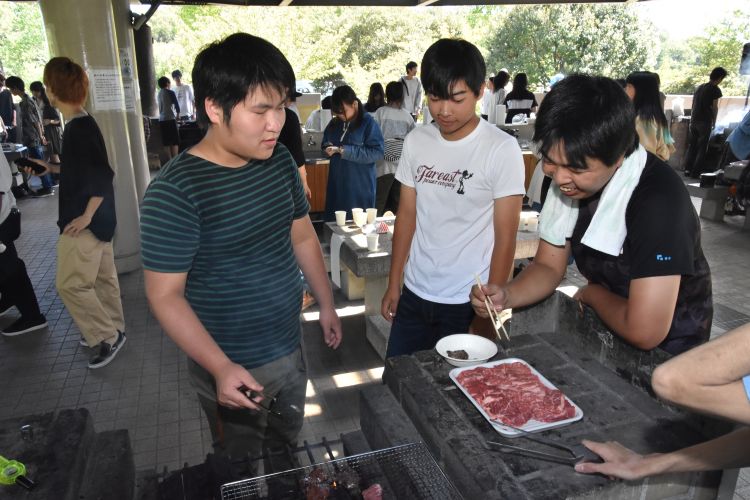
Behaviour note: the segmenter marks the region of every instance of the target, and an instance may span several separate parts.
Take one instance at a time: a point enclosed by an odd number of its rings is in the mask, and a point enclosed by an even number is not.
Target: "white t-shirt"
[[[416,77],[409,79],[404,76],[399,80],[404,86],[402,108],[415,115],[421,110],[422,102],[422,89],[420,80]]]
[[[13,179],[9,165],[4,155],[0,155],[0,224],[2,224],[8,216],[11,209],[16,206],[16,202],[11,190]]]
[[[194,109],[193,105],[194,99],[193,91],[190,85],[182,83],[182,84],[174,86],[173,90],[175,91],[180,110],[180,117],[191,116],[194,114]]]
[[[495,199],[524,194],[524,167],[521,149],[515,139],[484,120],[480,120],[478,126],[466,137],[457,141],[448,141],[442,138],[437,125],[433,124],[415,128],[406,138],[396,177],[402,184],[416,189],[416,228],[404,274],[405,285],[418,296],[429,301],[448,304],[468,303],[470,290],[477,273],[486,283],[494,244],[493,216]]]

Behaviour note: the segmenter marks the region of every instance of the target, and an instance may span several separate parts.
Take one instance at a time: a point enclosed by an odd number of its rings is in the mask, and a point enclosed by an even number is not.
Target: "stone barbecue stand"
[[[96,433],[89,412],[85,408],[0,420],[0,454],[7,458],[18,460],[26,465],[26,476],[37,484],[30,492],[17,485],[0,486],[0,498],[32,500],[73,500],[86,499],[133,500],[135,491],[135,473],[132,451],[127,429]],[[22,433],[21,426],[29,426]]]
[[[423,351],[413,355],[387,359],[384,377],[385,386],[374,386],[361,391],[361,429],[372,449],[423,440],[448,477],[467,499],[714,499],[719,489],[733,493],[738,471],[672,474],[631,482],[609,480],[605,477],[578,474],[571,467],[514,454],[487,450],[485,440],[504,441],[448,377],[451,367],[434,351]],[[511,323],[511,349],[495,358],[516,357],[527,361],[581,407],[584,413],[582,420],[561,428],[542,432],[543,436],[571,444],[586,438],[597,440],[616,440],[642,453],[669,451],[699,442],[730,430],[729,424],[681,412],[661,403],[650,392],[650,376],[654,368],[670,356],[661,351],[644,352],[629,346],[608,331],[590,310],[579,312],[577,303],[559,292],[531,308],[515,310]],[[508,444],[554,453],[558,451],[519,437]]]

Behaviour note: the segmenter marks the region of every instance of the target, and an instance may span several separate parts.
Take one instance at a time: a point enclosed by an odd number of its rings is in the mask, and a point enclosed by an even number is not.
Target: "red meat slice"
[[[560,391],[546,387],[525,363],[513,362],[501,364],[491,368],[483,367],[462,371],[456,379],[480,405],[491,418],[515,427],[521,427],[531,419],[548,423],[572,418],[575,414],[575,409]]]

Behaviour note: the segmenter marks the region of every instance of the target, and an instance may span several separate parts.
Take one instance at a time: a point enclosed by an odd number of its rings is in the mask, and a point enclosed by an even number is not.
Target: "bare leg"
[[[719,338],[681,354],[660,366],[653,372],[652,385],[656,393],[662,398],[695,411],[719,416],[750,425],[750,403],[744,389],[742,378],[750,373],[750,324],[746,324],[723,335]]]

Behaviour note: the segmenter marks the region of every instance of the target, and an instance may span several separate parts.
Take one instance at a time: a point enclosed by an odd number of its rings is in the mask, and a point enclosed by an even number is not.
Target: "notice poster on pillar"
[[[91,84],[92,92],[92,97],[91,101],[96,111],[125,110],[125,102],[122,81],[120,76],[120,72],[116,69],[103,69],[89,68],[88,72]]]
[[[120,48],[119,52],[123,85],[126,112],[135,113],[138,88],[134,78],[133,61],[134,60],[132,52],[129,48]]]

